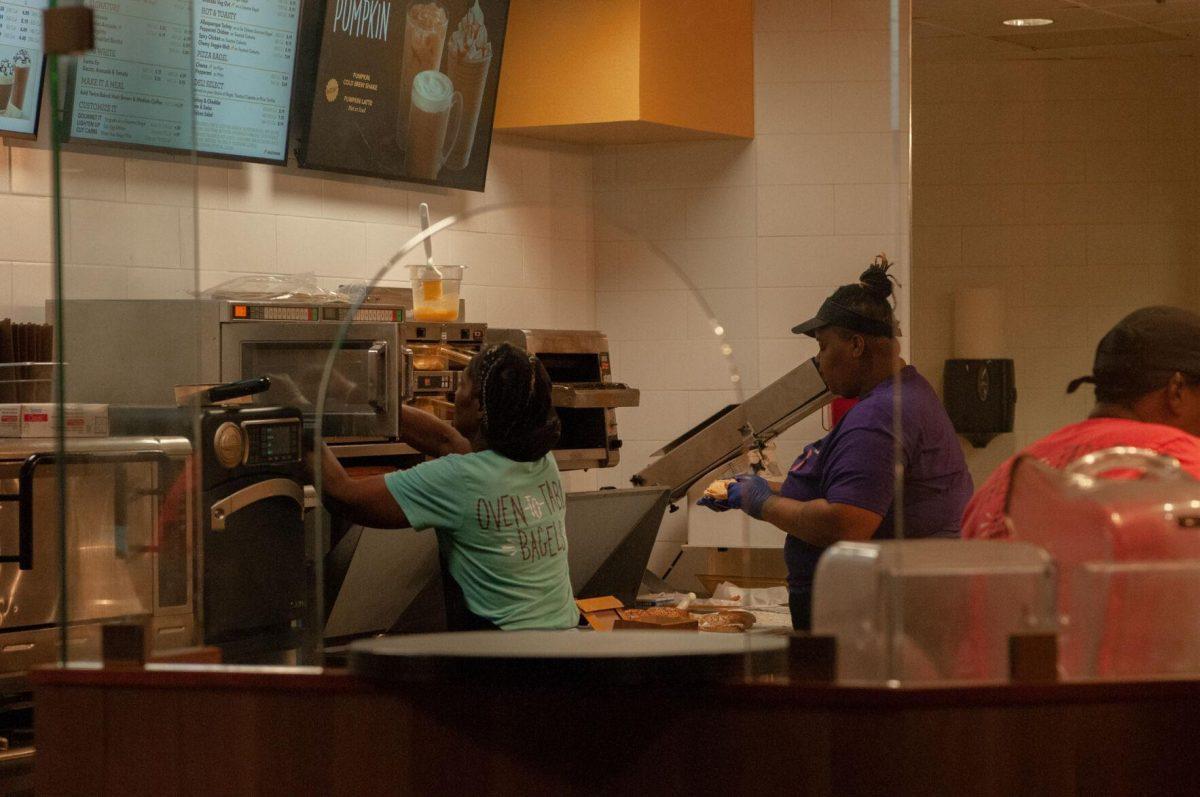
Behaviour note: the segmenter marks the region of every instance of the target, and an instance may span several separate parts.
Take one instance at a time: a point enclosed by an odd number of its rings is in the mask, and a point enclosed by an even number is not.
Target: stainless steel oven
[[[397,324],[357,323],[353,327],[334,359],[324,406],[323,432],[327,437],[390,440],[399,436],[399,405],[412,395],[411,359],[405,355]],[[261,376],[271,378],[271,388],[256,397],[256,403],[299,408],[310,423],[315,417],[321,379],[339,323],[221,323],[221,381],[226,382]]]
[[[64,338],[67,378],[73,395],[109,404],[173,406],[175,385],[198,383],[217,384],[266,375],[272,378],[272,389],[254,397],[257,405],[298,407],[310,425],[315,416],[318,387],[328,354],[337,339],[348,305],[206,300],[69,300],[63,304],[66,323],[73,330],[103,330],[103,334],[69,334]],[[388,441],[399,439],[400,404],[413,397],[412,361],[403,343],[404,308],[371,304],[360,309],[334,361],[323,424],[323,434],[335,440]],[[114,375],[114,363],[129,363],[128,367]]]
[[[117,437],[69,440],[66,452],[56,452],[54,439],[14,439],[0,441],[0,609],[0,672],[11,673],[59,658],[60,624],[67,623],[68,658],[99,658],[99,626],[107,620],[136,618],[149,624],[155,650],[194,645],[194,545],[190,507],[191,496],[188,460],[193,448],[185,437]],[[59,532],[57,465],[64,466],[67,496],[66,527]],[[163,508],[174,501],[178,511]]]
[[[552,400],[562,424],[562,435],[554,452],[559,470],[571,470],[614,467],[619,463],[621,442],[617,432],[616,408],[639,406],[640,390],[612,381],[608,339],[602,332],[577,330],[510,329],[488,328],[486,344],[508,342],[538,356],[553,383]]]

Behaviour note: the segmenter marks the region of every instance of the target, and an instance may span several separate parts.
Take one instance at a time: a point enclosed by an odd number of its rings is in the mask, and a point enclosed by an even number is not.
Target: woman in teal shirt
[[[351,478],[326,446],[322,454],[324,501],[331,510],[361,525],[377,528],[434,528],[449,574],[461,589],[469,614],[465,627],[498,627],[504,629],[563,629],[576,627],[579,617],[570,585],[565,527],[565,495],[552,451],[562,428],[551,403],[551,381],[536,357],[508,344],[499,344],[477,355],[459,376],[453,426],[412,407],[405,407],[401,428],[405,441],[435,458],[410,469],[361,478]]]

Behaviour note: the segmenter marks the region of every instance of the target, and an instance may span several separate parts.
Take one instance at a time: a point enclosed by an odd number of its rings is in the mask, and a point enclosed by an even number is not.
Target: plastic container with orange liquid
[[[413,320],[419,321],[450,322],[458,320],[460,292],[464,266],[439,266],[435,269],[427,265],[410,265],[410,270],[413,295]]]

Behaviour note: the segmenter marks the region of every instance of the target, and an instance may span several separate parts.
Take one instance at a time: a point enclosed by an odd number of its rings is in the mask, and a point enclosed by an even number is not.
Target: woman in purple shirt
[[[757,476],[742,476],[729,489],[728,508],[740,508],[752,517],[766,521],[786,532],[785,552],[793,626],[806,631],[811,626],[812,588],[817,562],[825,549],[837,542],[895,538],[895,462],[898,455],[903,465],[903,537],[957,537],[963,510],[972,493],[973,484],[951,422],[931,385],[912,367],[902,361],[896,339],[898,328],[891,299],[894,284],[881,257],[854,284],[839,287],[812,319],[793,328],[793,333],[810,335],[818,341],[817,367],[830,390],[836,395],[860,400],[824,439],[806,447],[781,484],[770,483]],[[901,398],[899,430],[894,422],[897,384]]]

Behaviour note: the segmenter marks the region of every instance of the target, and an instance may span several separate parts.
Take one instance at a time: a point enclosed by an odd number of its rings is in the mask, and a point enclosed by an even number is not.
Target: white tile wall
[[[74,296],[160,298],[186,296],[197,282],[204,288],[247,273],[314,273],[323,285],[365,280],[416,232],[418,202],[429,202],[434,220],[503,202],[530,202],[473,218],[434,239],[435,255],[468,265],[468,317],[484,319],[492,298],[508,323],[561,323],[588,328],[595,324],[592,230],[592,153],[586,148],[497,136],[493,146],[487,193],[417,191],[406,185],[309,173],[254,164],[208,163],[198,167],[171,156],[95,152],[63,154],[64,255],[72,267],[64,274],[66,293]],[[49,158],[47,149],[29,146],[0,146],[0,311],[0,315],[41,320],[43,301],[50,296],[51,226]],[[419,250],[405,257],[401,263],[423,262]],[[389,276],[403,281],[407,273],[396,269]]]
[[[0,198],[0,249],[3,253],[2,257],[9,260],[28,262],[50,262],[52,247],[52,233],[50,200],[40,197],[5,195]]]
[[[738,400],[815,354],[814,342],[791,335],[790,327],[812,314],[835,286],[854,280],[879,250],[901,263],[898,277],[907,287],[906,131],[892,131],[888,0],[759,0],[756,4],[755,72],[756,138],[752,141],[602,147],[595,158],[597,321],[614,342],[614,375],[643,389],[642,407],[618,411],[624,447],[621,467],[600,474],[601,482],[622,485],[652,451],[724,405]],[[693,544],[741,545],[748,540],[737,517],[688,510],[687,533]],[[820,420],[812,420],[781,439],[781,457],[788,465],[803,443],[821,435]],[[707,301],[725,332],[740,382],[736,383],[699,297]],[[662,533],[654,557],[669,562],[678,551],[680,528]],[[753,523],[751,545],[782,545],[783,534]]]
[[[1004,435],[985,450],[967,450],[976,481],[986,476],[1002,456],[1064,424],[1082,419],[1093,401],[1090,389],[1066,397],[1064,387],[1071,378],[1089,372],[1095,345],[1104,332],[1125,313],[1149,303],[1194,305],[1198,284],[1190,256],[1196,237],[1196,119],[1200,85],[1191,59],[1158,58],[1141,61],[1040,61],[937,65],[916,63],[913,90],[913,205],[914,361],[928,374],[938,376],[952,350],[953,290],[970,285],[995,285],[1005,289],[1008,348],[1016,363],[1018,395],[1015,435]]]
[[[818,185],[770,185],[760,186],[757,193],[758,213],[757,232],[760,237],[781,236],[815,236],[835,234],[835,215],[834,186],[830,184]]]
[[[103,158],[125,167],[125,198],[131,202],[146,204],[193,206],[196,200],[197,181],[194,172],[195,167],[188,164],[176,162],[164,156],[164,159],[128,159],[122,164],[120,159]],[[43,163],[38,174],[39,181],[46,176]],[[25,150],[44,154],[45,150]]]
[[[364,272],[373,274],[383,267],[418,231],[418,227],[398,224],[376,224],[368,223],[364,225],[366,268]],[[415,249],[408,252],[398,261],[398,265],[423,264],[425,260],[422,246],[418,245]],[[436,241],[435,257],[444,257],[443,245],[448,247],[451,233],[447,233],[447,239]],[[391,277],[398,279],[407,279],[408,271],[401,268],[391,271]]]
[[[52,279],[50,266],[46,263],[13,262],[11,266],[11,298],[13,309],[13,320],[24,322],[44,322],[44,301],[51,293]]]
[[[756,89],[755,107],[756,113],[756,134],[760,139],[764,136],[782,134],[825,133],[833,128],[833,109],[832,84],[824,82],[802,83],[762,83]],[[855,86],[860,84],[838,84],[845,86]]]
[[[351,279],[362,278],[366,271],[364,226],[360,223],[340,220],[283,216],[276,219],[266,219],[263,227],[269,228],[270,221],[275,220],[276,267],[286,273],[314,273]],[[264,235],[270,235],[270,230],[264,228]]]

